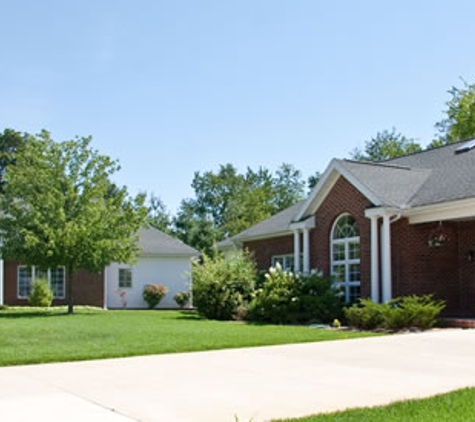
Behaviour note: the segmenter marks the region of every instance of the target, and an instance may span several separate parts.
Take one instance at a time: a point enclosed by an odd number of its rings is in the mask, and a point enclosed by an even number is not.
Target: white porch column
[[[390,219],[390,215],[384,215],[383,218],[382,243],[382,300],[384,304],[392,299],[391,260],[391,243],[390,226],[391,222]]]
[[[379,238],[378,234],[379,230],[378,224],[379,220],[379,216],[372,216],[371,219],[371,297],[374,303],[379,303],[380,299],[379,284]]]
[[[300,272],[300,231],[295,229],[294,234],[294,271],[295,273]]]
[[[307,274],[310,272],[310,250],[309,233],[309,229],[304,227],[303,232],[303,272]]]

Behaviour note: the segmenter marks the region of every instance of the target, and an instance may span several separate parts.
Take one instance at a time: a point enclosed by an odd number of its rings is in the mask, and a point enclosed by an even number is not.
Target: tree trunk
[[[74,312],[73,288],[73,272],[72,268],[68,267],[66,271],[67,271],[67,296],[68,310],[68,314],[73,314]]]

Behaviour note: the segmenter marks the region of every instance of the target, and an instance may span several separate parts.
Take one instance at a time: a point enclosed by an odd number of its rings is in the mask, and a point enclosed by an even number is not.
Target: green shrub
[[[159,284],[149,284],[144,287],[142,295],[144,300],[148,304],[149,309],[153,309],[154,307],[158,305],[163,298],[168,292],[168,290],[166,286]]]
[[[339,290],[335,288],[333,281],[329,278],[323,276],[321,272],[313,271],[310,275],[306,276],[299,275],[296,279],[297,286],[298,308],[299,313],[298,318],[299,322],[310,322],[331,323],[334,319],[338,319],[342,317],[342,310],[343,304]]]
[[[174,296],[174,300],[179,307],[182,308],[183,308],[189,304],[190,297],[190,293],[185,291],[181,292],[179,292]]]
[[[275,268],[271,267],[269,271],[266,275],[266,280],[263,284],[262,288],[255,291],[253,299],[249,306],[247,317],[248,320],[280,324],[285,323],[296,323],[298,318],[298,307],[297,303],[298,299],[297,294],[298,290],[295,282],[294,275],[290,272],[284,271],[278,263]]]
[[[370,299],[361,299],[360,303],[344,309],[344,315],[349,326],[365,330],[373,330],[383,326],[384,319],[384,315],[387,305],[376,304]]]
[[[434,299],[432,295],[419,296],[413,295],[395,299],[389,303],[388,309],[384,316],[384,327],[390,330],[397,330],[405,328],[412,328],[427,329],[431,328],[437,323],[439,315],[445,307],[445,301]]]
[[[355,305],[349,308],[345,309],[345,315],[348,325],[360,329],[370,329],[382,328],[394,331],[411,328],[428,329],[435,325],[441,312],[445,307],[444,301],[440,300],[436,300],[430,295],[418,296],[414,295],[410,296],[397,298],[386,304],[376,304],[369,299],[362,299],[359,305]]]
[[[52,303],[53,297],[53,293],[50,287],[47,279],[38,279],[33,281],[31,290],[28,299],[31,306],[38,307],[50,307]]]
[[[261,289],[256,290],[248,311],[247,320],[275,323],[287,323],[330,322],[341,317],[342,309],[342,303],[338,291],[334,288],[331,280],[323,277],[321,273],[313,272],[310,276],[295,275],[290,272],[284,271],[278,263],[275,268],[271,268],[266,275],[266,280],[263,284]]]
[[[256,275],[255,265],[247,253],[240,252],[227,259],[220,255],[211,258],[204,255],[202,263],[195,262],[192,266],[193,292],[193,302],[199,313],[206,318],[221,320],[229,320],[235,318],[239,309],[239,314],[243,314],[243,307],[246,308],[254,288],[254,282]]]

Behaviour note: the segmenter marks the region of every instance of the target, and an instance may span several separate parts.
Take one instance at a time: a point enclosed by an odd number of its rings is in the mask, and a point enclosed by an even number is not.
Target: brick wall
[[[356,220],[359,230],[360,236],[361,270],[361,295],[365,297],[370,295],[370,270],[371,266],[370,255],[370,221],[364,216],[364,211],[373,204],[365,197],[343,177],[339,177],[332,190],[320,206],[315,215],[316,228],[310,232],[310,241],[311,257],[310,262],[311,268],[317,268],[323,271],[325,275],[330,275],[330,238],[333,225],[336,220],[341,214],[346,213],[351,214]]]
[[[391,225],[392,269],[393,297],[415,294],[434,294],[435,297],[442,298],[447,301],[447,312],[459,309],[458,239],[458,222],[444,222],[443,227],[446,232],[450,234],[450,241],[439,247],[430,247],[428,243],[429,237],[438,227],[438,223],[410,225],[406,219],[401,219]]]
[[[475,224],[474,220],[469,222],[460,222],[458,229],[458,254],[459,276],[459,290],[458,294],[459,300],[459,316],[469,315],[474,317],[475,313]]]
[[[104,303],[104,275],[102,271],[100,274],[94,274],[84,270],[80,270],[73,276],[74,296],[74,301],[75,305],[86,305],[102,307]],[[18,267],[19,263],[14,261],[4,261],[4,303],[11,306],[20,305],[28,305],[28,299],[19,299],[17,296],[17,287]],[[54,299],[53,305],[62,305],[66,304],[66,300]]]
[[[256,262],[257,268],[260,270],[268,270],[271,265],[272,256],[277,255],[293,254],[294,248],[294,239],[292,234],[288,236],[285,236],[260,240],[249,242],[244,242],[243,247],[251,252]]]

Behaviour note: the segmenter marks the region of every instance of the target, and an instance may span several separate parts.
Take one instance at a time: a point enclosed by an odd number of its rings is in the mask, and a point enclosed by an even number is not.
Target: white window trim
[[[287,254],[273,255],[271,258],[271,266],[275,268],[276,262],[278,259],[282,259],[284,262],[289,261],[289,265],[284,265],[283,264],[282,269],[286,271],[291,270],[292,267],[293,269],[294,263],[294,255],[292,252],[291,254]],[[300,253],[300,264],[302,267],[303,257],[303,253]],[[298,272],[300,271],[295,271]]]
[[[119,267],[118,270],[117,274],[118,280],[117,278],[118,284],[118,288],[123,289],[132,289],[133,287],[133,269],[130,267]],[[130,286],[121,286],[121,282],[120,277],[121,270],[126,270],[130,271],[131,278],[130,281]]]
[[[355,281],[350,281],[350,265],[355,264],[360,265],[360,271],[361,269],[361,258],[357,259],[352,259],[346,258],[343,260],[334,260],[333,245],[338,244],[344,244],[345,248],[345,257],[349,257],[349,245],[352,243],[358,243],[360,246],[360,236],[355,236],[347,238],[343,238],[334,239],[334,232],[338,223],[341,218],[349,216],[354,217],[347,213],[345,213],[338,216],[334,222],[330,234],[330,267],[332,276],[335,276],[334,267],[338,265],[344,265],[345,269],[345,281],[336,281],[334,284],[343,288],[345,301],[346,302],[350,302],[350,287],[358,286],[361,287],[361,280]]]
[[[25,268],[31,268],[31,283],[35,282],[36,274],[36,266],[20,265],[17,268],[17,299],[28,299],[28,296],[20,295],[20,269]],[[53,296],[53,299],[65,299],[66,283],[66,271],[64,266],[60,266],[56,268],[63,268],[64,279],[63,280],[64,287],[63,290],[64,294],[60,296]],[[47,277],[50,288],[51,288],[51,269],[47,269]]]

